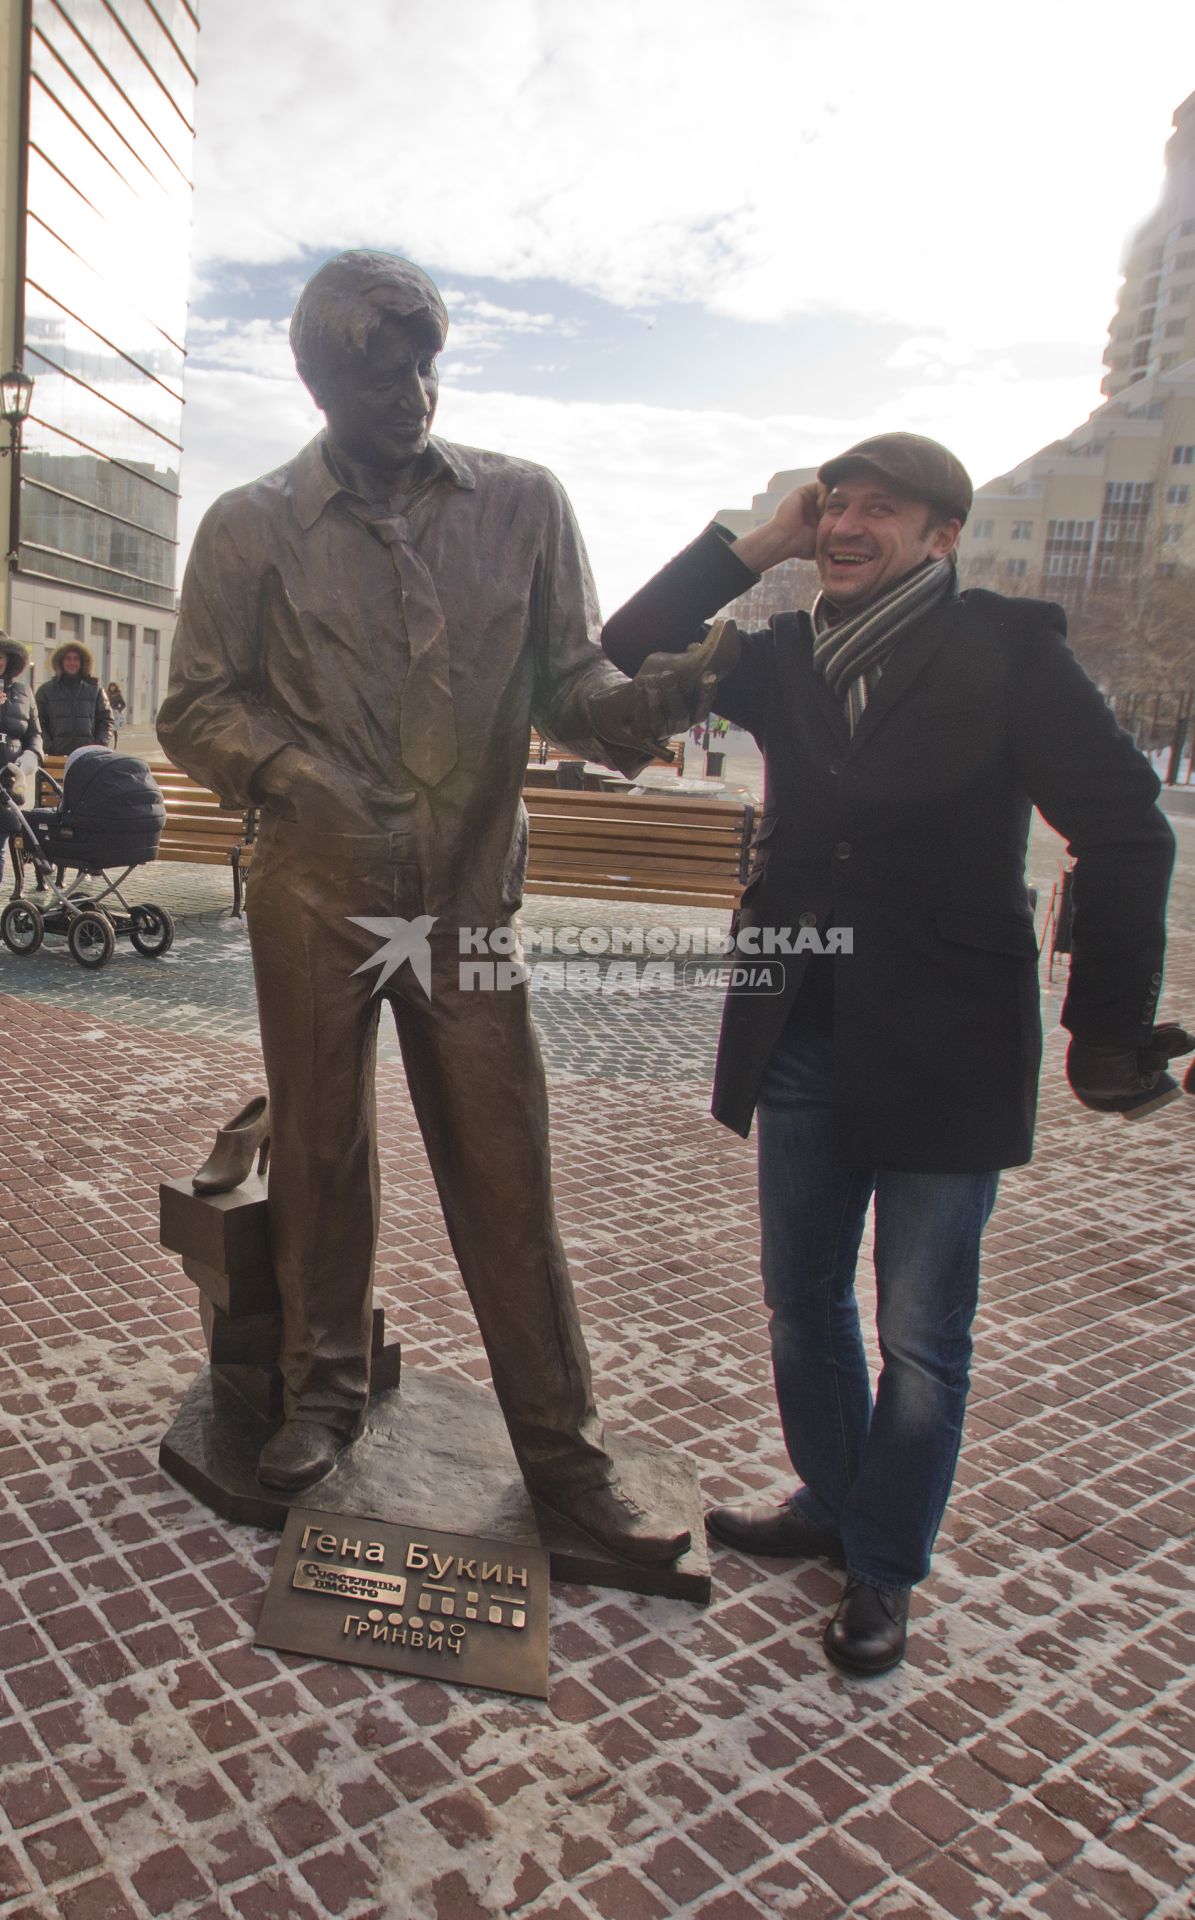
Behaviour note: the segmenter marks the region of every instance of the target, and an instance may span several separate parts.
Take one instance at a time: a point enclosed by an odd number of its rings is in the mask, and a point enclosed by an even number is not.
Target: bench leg
[[[243,879],[241,865],[241,849],[239,845],[230,850],[230,862],[233,878],[234,894],[233,917],[243,917]]]

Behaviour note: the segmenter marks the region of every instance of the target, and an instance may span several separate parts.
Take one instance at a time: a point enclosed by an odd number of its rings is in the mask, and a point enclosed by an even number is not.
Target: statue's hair
[[[300,374],[306,383],[363,354],[375,332],[388,315],[424,319],[436,351],[443,345],[448,329],[448,315],[435,285],[417,265],[398,256],[367,250],[344,251],[323,264],[306,284],[297,302],[290,324],[290,342]]]

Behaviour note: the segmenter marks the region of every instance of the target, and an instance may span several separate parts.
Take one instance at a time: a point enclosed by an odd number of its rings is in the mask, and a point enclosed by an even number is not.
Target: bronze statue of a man
[[[628,682],[600,653],[596,596],[568,499],[550,473],[525,462],[432,439],[439,353],[449,322],[437,289],[417,267],[394,256],[357,250],[329,260],[302,291],[290,328],[299,373],[326,418],[326,429],[283,468],[221,497],[203,519],[188,566],[159,736],[171,758],[233,805],[262,808],[248,915],[272,1118],[269,1229],[283,1308],[284,1421],[260,1455],[262,1483],[293,1493],[321,1479],[359,1428],[368,1395],[372,1273],[380,1206],[373,1089],[378,1009],[378,921],[420,949],[421,966],[402,965],[388,982],[410,1093],[520,1468],[532,1493],[613,1551],[644,1562],[669,1560],[688,1546],[688,1534],[661,1529],[618,1484],[594,1403],[589,1362],[552,1203],[545,1080],[524,986],[494,993],[461,990],[459,929],[505,927],[520,903],[527,840],[521,797],[531,724],[575,752],[636,773],[659,734],[688,724],[700,702],[692,672],[664,686]]]

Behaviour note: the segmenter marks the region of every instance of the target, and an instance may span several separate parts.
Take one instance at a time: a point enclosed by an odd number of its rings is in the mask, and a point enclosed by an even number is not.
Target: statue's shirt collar
[[[324,457],[325,434],[321,432],[301,450],[291,466],[292,498],[297,519],[304,532],[312,527],[332,500],[348,491]],[[476,483],[473,471],[460,448],[432,437],[423,457],[424,462],[420,485],[442,476],[461,489],[472,490]]]

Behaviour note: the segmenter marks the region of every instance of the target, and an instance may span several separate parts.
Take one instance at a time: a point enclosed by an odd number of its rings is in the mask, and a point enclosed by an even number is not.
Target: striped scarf
[[[819,593],[811,611],[814,663],[831,689],[843,702],[850,732],[854,733],[896,640],[934,607],[957,592],[957,564],[953,553],[937,563],[927,563],[898,582],[893,588],[854,614],[832,623],[824,593]]]

